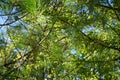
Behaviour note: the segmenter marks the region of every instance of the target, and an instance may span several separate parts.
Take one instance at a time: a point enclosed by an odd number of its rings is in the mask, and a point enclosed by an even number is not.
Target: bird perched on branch
[[[14,18],[16,21],[20,18],[18,16],[14,16]]]

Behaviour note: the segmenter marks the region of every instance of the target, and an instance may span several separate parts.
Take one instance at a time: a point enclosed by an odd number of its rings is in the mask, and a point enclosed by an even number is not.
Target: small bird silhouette
[[[14,16],[14,18],[16,21],[20,18],[18,16]]]

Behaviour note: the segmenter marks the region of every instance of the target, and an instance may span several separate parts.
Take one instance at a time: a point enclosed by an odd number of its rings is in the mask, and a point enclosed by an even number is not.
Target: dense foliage
[[[120,0],[0,0],[0,80],[120,80],[120,34]]]

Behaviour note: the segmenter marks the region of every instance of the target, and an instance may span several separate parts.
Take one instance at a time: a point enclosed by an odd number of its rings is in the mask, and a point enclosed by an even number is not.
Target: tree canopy
[[[120,34],[120,0],[0,0],[0,79],[3,80],[120,80]]]

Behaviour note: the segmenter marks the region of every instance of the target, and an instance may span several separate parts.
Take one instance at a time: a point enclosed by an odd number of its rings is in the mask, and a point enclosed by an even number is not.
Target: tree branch
[[[110,46],[108,45],[104,42],[97,39],[94,39],[90,37],[81,31],[80,31],[83,35],[84,36],[90,40],[90,41],[98,44],[104,47],[111,49],[116,50],[120,52],[120,48],[118,48],[114,46]],[[72,24],[62,19],[58,18],[59,20],[71,26],[72,26]]]
[[[26,13],[26,14],[19,18],[18,19],[18,20],[15,20],[11,22],[3,24],[0,24],[1,28],[3,26],[7,26],[12,24],[19,20],[21,20],[23,18],[30,13]]]
[[[120,11],[120,8],[117,8],[110,6],[103,5],[99,4],[95,4],[98,6],[112,10],[115,10]]]
[[[21,12],[22,11],[16,11],[16,12],[5,14],[0,14],[0,16],[6,16],[11,15],[11,16]]]

